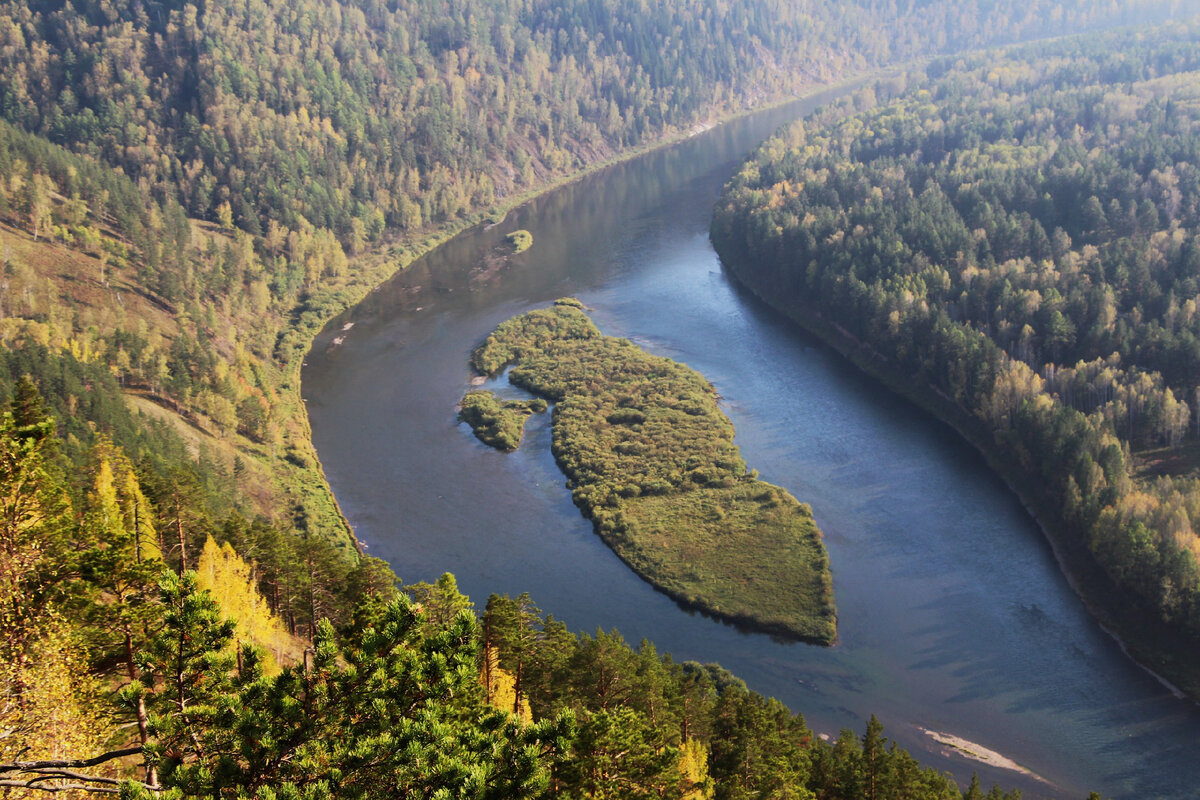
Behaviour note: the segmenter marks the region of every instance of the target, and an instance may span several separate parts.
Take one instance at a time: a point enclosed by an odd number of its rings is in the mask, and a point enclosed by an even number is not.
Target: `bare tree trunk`
[[[140,518],[140,508],[135,496],[133,503],[133,525],[135,558],[135,562],[140,564],[142,560],[141,553]]]
[[[494,698],[492,671],[493,646],[491,640],[491,628],[490,617],[485,614],[484,621],[484,674],[487,700],[490,704]]]
[[[176,516],[175,520],[179,546],[181,563],[181,573],[187,570],[187,562],[185,536],[183,527],[182,516],[182,510],[177,508]]]
[[[132,632],[127,624],[124,631],[125,654],[127,674],[130,681],[135,683],[139,678],[134,656]],[[136,713],[139,741],[143,747],[149,743],[148,720],[148,714],[143,697],[139,695],[136,708]],[[158,785],[157,771],[154,766],[147,767],[146,782],[151,785]]]

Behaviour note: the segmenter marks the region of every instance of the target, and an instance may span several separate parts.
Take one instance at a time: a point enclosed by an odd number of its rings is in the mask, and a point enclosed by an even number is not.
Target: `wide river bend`
[[[518,209],[500,226],[469,230],[421,259],[328,326],[308,357],[302,380],[317,448],[334,491],[359,538],[407,582],[430,581],[449,570],[480,608],[489,594],[530,592],[540,607],[580,631],[617,628],[631,643],[647,638],[679,660],[715,661],[804,715],[815,731],[835,737],[846,726],[860,734],[870,713],[883,720],[886,734],[933,767],[1023,790],[1026,797],[1083,797],[1091,789],[1112,797],[1196,797],[1200,789],[1200,707],[1177,697],[1128,659],[1074,596],[1036,526],[1010,491],[954,432],[884,389],[730,283],[707,239],[709,216],[719,190],[748,152],[782,123],[812,111],[827,95],[747,117],[558,189]],[[567,294],[581,298],[602,330],[698,368],[716,385],[747,463],[812,506],[831,554],[841,641],[830,650],[746,633],[682,609],[635,576],[605,547],[573,505],[549,450],[549,414],[533,417],[521,450],[508,456],[484,447],[455,418],[455,404],[469,385],[468,354],[499,321]],[[989,767],[935,742],[925,731],[940,731],[997,751],[1029,772]],[[500,263],[489,255],[517,227],[533,232],[532,249]]]

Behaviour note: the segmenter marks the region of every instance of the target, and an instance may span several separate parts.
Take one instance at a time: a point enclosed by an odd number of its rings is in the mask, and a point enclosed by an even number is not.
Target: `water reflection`
[[[1200,783],[1200,768],[1189,752],[1200,739],[1200,716],[1129,661],[1091,619],[1065,583],[1044,540],[1010,492],[954,433],[893,395],[728,283],[706,239],[707,218],[721,185],[747,151],[784,119],[812,103],[736,124],[578,182],[524,207],[496,228],[475,230],[444,245],[372,295],[319,338],[303,377],[316,443],[338,499],[372,554],[386,558],[405,580],[431,580],[448,569],[480,605],[490,592],[531,592],[537,602],[576,629],[619,628],[629,642],[647,637],[680,660],[718,661],[757,688],[803,711],[813,728],[833,736],[877,713],[893,738],[939,769],[1021,788],[1029,798],[1053,793],[1041,782],[945,754],[921,729],[949,732],[996,750],[1042,775],[1066,796],[1084,796],[1089,788],[1117,797],[1189,797]],[[682,610],[628,571],[580,519],[549,452],[548,415],[532,418],[523,448],[507,456],[484,447],[455,419],[454,405],[469,384],[468,353],[500,320],[568,293],[581,297],[604,332],[624,336],[700,370],[717,386],[748,464],[813,506],[831,554],[841,627],[840,645],[826,650],[748,634]],[[532,231],[534,247],[497,267],[486,262],[506,233],[518,227]]]

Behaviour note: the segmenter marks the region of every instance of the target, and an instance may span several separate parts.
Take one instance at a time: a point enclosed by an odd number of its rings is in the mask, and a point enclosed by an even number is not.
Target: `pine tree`
[[[195,572],[176,574],[164,570],[160,585],[160,601],[163,607],[163,626],[137,655],[141,682],[128,686],[122,697],[132,707],[142,701],[149,710],[155,738],[143,747],[147,766],[167,785],[182,789],[185,794],[204,793],[211,778],[207,760],[217,739],[225,741],[236,733],[212,724],[229,716],[236,701],[231,673],[235,662],[230,646],[235,628],[232,622],[222,619],[219,607],[208,594],[198,588]]]
[[[385,609],[376,626],[357,630],[342,644],[327,620],[318,625],[311,657],[273,677],[265,676],[257,649],[243,646],[237,669],[229,648],[234,629],[191,573],[166,574],[163,581],[164,628],[147,646],[140,692],[127,692],[127,701],[142,693],[152,711],[157,738],[146,749],[148,762],[159,767],[163,784],[187,796],[247,796],[389,798],[400,796],[493,799],[538,795],[547,785],[550,765],[565,753],[574,731],[571,715],[524,727],[510,715],[487,706],[476,678],[478,652],[474,617],[464,612],[444,631],[432,633],[421,624],[420,611],[403,595]]]
[[[882,734],[883,727],[875,715],[871,715],[865,732],[862,739],[862,764],[864,800],[877,800],[883,793],[887,760],[886,741]]]
[[[96,463],[91,491],[86,498],[81,539],[84,548],[79,556],[81,584],[87,595],[83,616],[99,661],[120,663],[126,681],[132,685],[141,678],[137,655],[161,619],[162,608],[157,601],[157,585],[164,566],[152,523],[153,511],[141,489],[135,473],[121,451],[105,438],[92,449]],[[150,739],[149,712],[140,700],[135,700],[130,707],[134,714],[140,741],[144,746]],[[149,783],[156,783],[156,777],[152,772],[147,777]]]
[[[514,600],[505,595],[493,595],[489,597],[484,616],[485,639],[488,645],[496,649],[499,664],[514,676],[514,681],[512,713],[519,715],[523,706],[527,702],[526,671],[533,654],[537,636],[536,627],[541,622],[540,611],[533,603],[528,593],[523,593]]]
[[[573,757],[564,772],[565,781],[578,788],[582,796],[599,800],[633,800],[637,798],[681,798],[687,785],[679,768],[680,751],[678,747],[666,745],[647,718],[630,707],[620,707],[609,711],[603,710],[582,716]]]
[[[452,573],[444,573],[435,584],[421,583],[406,587],[421,610],[422,619],[436,630],[444,630],[454,623],[460,613],[466,612],[474,616],[474,606],[470,599],[458,590],[456,579]]]

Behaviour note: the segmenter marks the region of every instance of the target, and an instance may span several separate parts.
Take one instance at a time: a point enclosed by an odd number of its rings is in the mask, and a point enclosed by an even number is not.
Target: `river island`
[[[566,297],[548,308],[527,312],[502,323],[473,354],[472,367],[483,376],[495,376],[509,366],[508,381],[553,405],[552,449],[577,505],[606,543],[642,578],[684,605],[749,628],[820,644],[831,644],[836,636],[836,618],[828,556],[810,507],[748,469],[733,441],[734,426],[720,409],[714,387],[700,374],[683,364],[647,353],[626,339],[602,335],[576,299]],[[461,416],[484,442],[505,451],[518,447],[525,419],[538,407],[508,405],[479,390],[467,394]]]

